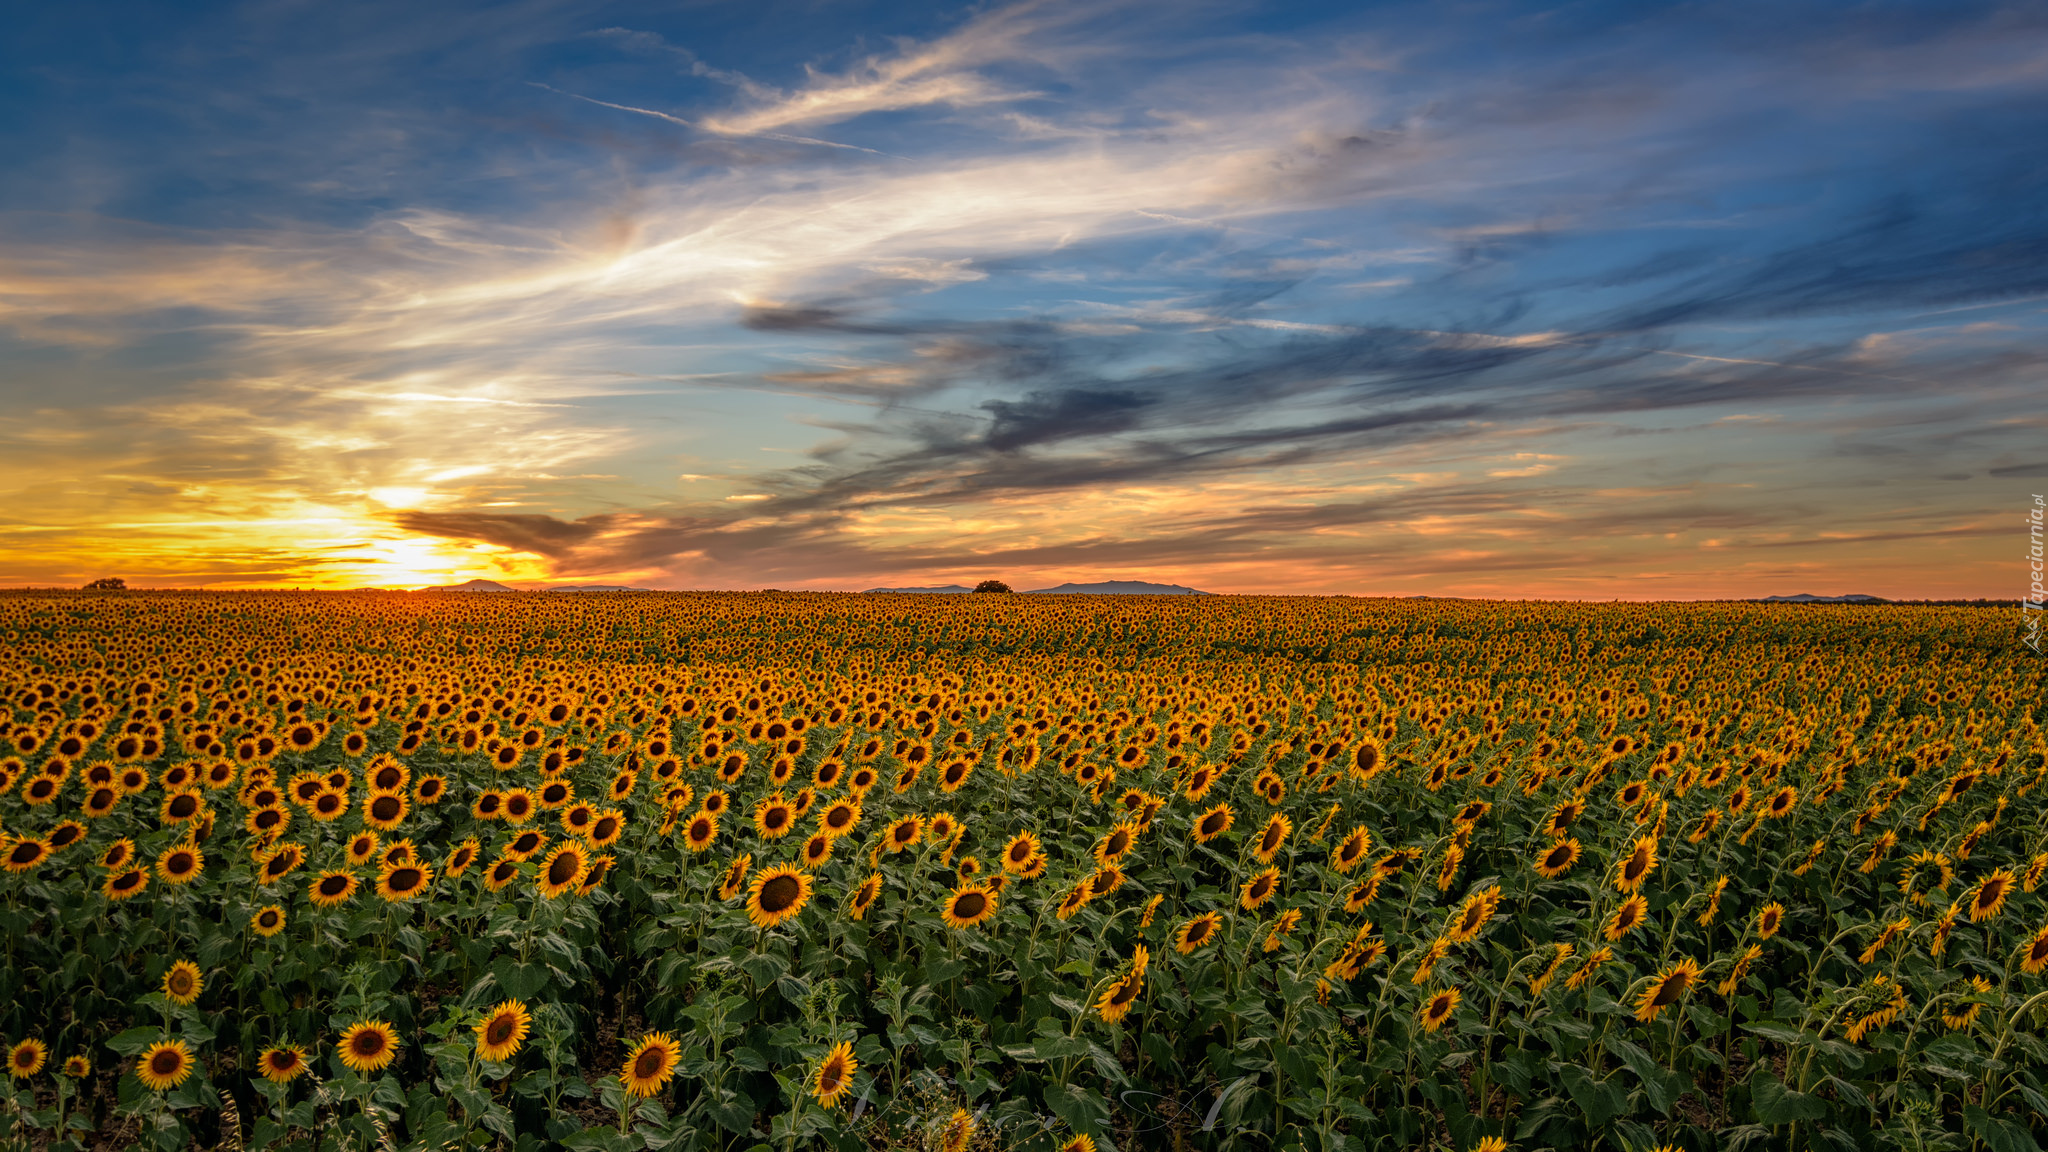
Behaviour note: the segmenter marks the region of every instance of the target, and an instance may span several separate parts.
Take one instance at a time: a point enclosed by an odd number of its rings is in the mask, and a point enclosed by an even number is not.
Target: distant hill
[[[1108,581],[1086,584],[1066,583],[1052,588],[1028,590],[1030,594],[1103,594],[1126,595],[1208,595],[1212,594],[1184,586],[1137,581]]]
[[[1889,603],[1882,598],[1864,594],[1851,594],[1836,596],[1821,596],[1803,593],[1791,595],[1776,595],[1763,598],[1755,602],[1770,603]]]
[[[640,587],[619,585],[593,584],[589,585],[535,587],[534,591],[555,592],[646,592],[654,590]]]
[[[421,592],[511,592],[515,590],[498,582],[482,579],[475,579],[460,584],[426,587],[413,590]]]
[[[951,585],[920,587],[882,587],[866,589],[863,593],[888,594],[941,594],[972,593],[972,588],[952,583]]]

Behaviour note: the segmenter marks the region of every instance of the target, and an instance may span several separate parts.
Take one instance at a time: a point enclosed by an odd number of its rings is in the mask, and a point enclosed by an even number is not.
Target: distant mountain
[[[1885,599],[1865,594],[1851,594],[1836,596],[1820,596],[1802,593],[1791,595],[1776,595],[1762,598],[1759,602],[1766,603],[1889,603]]]
[[[1108,581],[1086,584],[1066,583],[1052,588],[1028,590],[1032,594],[1093,594],[1136,595],[1207,595],[1211,594],[1184,586],[1137,581]]]
[[[972,593],[972,588],[952,583],[951,585],[920,587],[882,587],[866,589],[863,593],[886,594],[941,594]]]
[[[511,592],[515,590],[498,582],[482,579],[476,579],[458,584],[420,588],[413,591],[428,592]]]

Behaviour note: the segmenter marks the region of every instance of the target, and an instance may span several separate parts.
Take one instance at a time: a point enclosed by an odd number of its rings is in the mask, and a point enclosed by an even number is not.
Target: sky
[[[1656,600],[1800,593],[2015,598],[2027,584],[2025,515],[2048,472],[2048,6],[2038,3],[1027,3],[160,2],[30,5],[0,50],[0,585],[75,585],[109,574],[146,587],[410,587],[488,577],[514,585],[852,589],[949,583],[1150,580],[1225,592]]]

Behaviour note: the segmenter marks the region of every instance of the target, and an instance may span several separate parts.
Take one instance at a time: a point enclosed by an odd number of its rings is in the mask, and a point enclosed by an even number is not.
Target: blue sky
[[[27,14],[0,48],[0,506],[0,582],[72,583],[111,571],[158,585],[404,585],[489,575],[516,583],[626,581],[664,587],[860,587],[959,580],[1157,579],[1235,591],[1659,598],[1813,592],[2008,596],[2021,586],[2019,515],[2048,475],[2042,363],[2048,272],[2048,10],[2038,5],[372,4],[54,5]]]

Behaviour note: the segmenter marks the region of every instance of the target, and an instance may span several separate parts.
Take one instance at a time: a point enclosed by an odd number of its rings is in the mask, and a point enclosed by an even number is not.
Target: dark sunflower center
[[[1271,852],[1278,847],[1282,835],[1280,829],[1276,826],[1268,829],[1261,842],[1261,851],[1266,852]]]
[[[10,852],[9,858],[12,862],[22,864],[34,862],[40,857],[42,850],[41,844],[25,841],[16,845]]]
[[[1128,834],[1119,831],[1111,836],[1106,847],[1106,854],[1113,855],[1119,855],[1127,849],[1129,842]]]
[[[194,859],[190,853],[179,852],[172,855],[166,862],[167,871],[175,875],[190,871],[194,866]]]
[[[273,1069],[280,1072],[287,1072],[297,1065],[296,1054],[288,1052],[276,1052],[271,1054],[270,1064]]]
[[[514,840],[514,850],[521,852],[532,852],[538,845],[539,834],[534,832],[525,832]]]
[[[764,815],[763,822],[765,826],[771,830],[778,829],[786,825],[789,820],[789,810],[778,806],[770,808]]]
[[[1261,898],[1272,889],[1272,881],[1270,877],[1262,876],[1255,880],[1251,890],[1253,898]]]
[[[423,884],[424,875],[419,869],[411,867],[401,867],[391,874],[388,883],[392,890],[403,893],[412,891]]]
[[[1204,818],[1201,825],[1202,831],[1206,834],[1214,834],[1221,831],[1224,825],[1224,817],[1219,813]]]
[[[165,1077],[175,1074],[182,1066],[182,1057],[175,1051],[160,1051],[153,1056],[150,1063],[151,1070],[156,1076]]]
[[[372,1057],[384,1051],[385,1043],[382,1034],[374,1031],[359,1032],[352,1041],[351,1046],[353,1053],[362,1057]]]
[[[658,1075],[663,1063],[663,1057],[660,1050],[651,1047],[642,1051],[635,1061],[633,1067],[633,1074],[636,1079],[650,1079]]]
[[[527,798],[522,796],[510,797],[506,802],[506,809],[509,815],[524,816],[530,811],[531,805]]]
[[[987,898],[980,892],[968,892],[956,898],[954,911],[956,916],[963,919],[972,919],[979,916],[987,909]]]
[[[836,1061],[827,1065],[820,1071],[819,1085],[822,1092],[827,1093],[837,1091],[844,1078],[843,1071],[840,1065]]]
[[[1206,938],[1209,933],[1209,924],[1205,921],[1197,923],[1191,927],[1188,938],[1191,943],[1198,943]]]
[[[1570,851],[1568,846],[1557,846],[1548,854],[1545,861],[1546,867],[1553,868],[1561,868],[1569,861]]]
[[[581,862],[577,854],[573,852],[564,852],[553,860],[549,865],[547,878],[550,883],[558,885],[567,883],[575,877]]]
[[[347,877],[333,876],[320,881],[320,891],[322,895],[331,897],[338,896],[348,888]]]
[[[794,905],[801,893],[801,884],[794,876],[778,875],[764,883],[759,899],[760,907],[768,913],[780,913]]]
[[[397,787],[400,777],[396,769],[388,767],[379,771],[373,778],[372,782],[374,787],[386,789]]]
[[[517,872],[517,866],[510,862],[502,862],[493,869],[493,878],[501,882],[507,881]]]
[[[1139,992],[1139,983],[1134,979],[1127,979],[1119,985],[1112,995],[1110,1003],[1116,1006],[1122,1006],[1135,1000]]]
[[[617,820],[608,817],[598,821],[594,826],[593,835],[600,840],[611,836],[617,828]]]
[[[143,877],[141,872],[132,871],[122,875],[115,883],[116,890],[125,891],[137,887],[142,883]]]
[[[493,1046],[502,1045],[510,1041],[516,1030],[516,1020],[509,1015],[502,1015],[492,1020],[486,1031],[486,1041]]]
[[[400,801],[394,796],[385,795],[377,798],[372,802],[371,813],[373,819],[385,821],[396,819],[400,811]]]
[[[191,816],[196,810],[198,805],[197,799],[189,794],[182,794],[172,799],[170,807],[171,815],[175,818],[182,818]]]
[[[1682,971],[1673,974],[1660,987],[1652,1000],[1652,1006],[1666,1006],[1675,1002],[1683,995],[1690,982],[1690,975]]]

